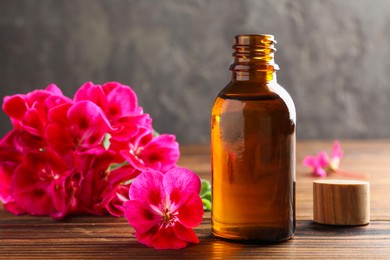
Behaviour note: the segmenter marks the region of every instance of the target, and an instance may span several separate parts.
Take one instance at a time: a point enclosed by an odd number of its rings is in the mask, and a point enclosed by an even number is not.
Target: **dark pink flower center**
[[[177,220],[177,213],[175,212],[172,213],[168,208],[166,208],[163,213],[163,219],[162,226],[165,228],[169,227],[174,225]]]

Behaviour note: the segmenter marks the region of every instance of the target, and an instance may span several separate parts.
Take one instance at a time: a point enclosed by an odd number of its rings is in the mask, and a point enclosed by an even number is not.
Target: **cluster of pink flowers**
[[[127,216],[143,243],[160,248],[179,248],[197,240],[191,228],[200,223],[203,213],[202,201],[199,196],[200,180],[195,174],[176,166],[179,156],[179,147],[174,135],[156,135],[152,127],[152,120],[138,105],[137,96],[131,88],[116,82],[110,82],[103,85],[96,85],[87,81],[75,94],[73,99],[66,97],[56,85],[52,84],[43,90],[36,90],[24,95],[20,94],[4,97],[3,110],[11,119],[14,128],[0,140],[0,199],[5,209],[14,214],[48,215],[55,219],[60,219],[72,214],[88,214],[101,215],[109,213],[115,216]],[[156,229],[178,234],[181,239],[171,240],[162,244],[158,242],[159,235],[155,236]],[[189,206],[195,210],[193,220],[188,216]],[[153,215],[153,223],[146,227],[147,218]],[[157,238],[157,243],[151,238],[145,239],[152,235]],[[169,172],[162,184],[163,175]],[[150,205],[138,201],[148,201]],[[192,180],[186,182],[183,177]],[[127,210],[123,207],[127,201]],[[164,187],[170,190],[165,193]],[[152,213],[146,214],[146,209]],[[148,186],[152,181],[154,185]],[[144,177],[137,179],[139,175]]]

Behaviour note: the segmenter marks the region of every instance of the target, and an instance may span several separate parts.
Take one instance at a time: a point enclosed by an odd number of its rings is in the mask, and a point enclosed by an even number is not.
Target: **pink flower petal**
[[[49,122],[54,123],[61,124],[59,125],[68,126],[69,124],[69,120],[68,122],[67,115],[68,111],[72,105],[71,103],[65,103],[54,107],[50,107],[52,108],[48,109],[48,113],[47,117]]]
[[[50,182],[41,180],[38,174],[31,165],[22,165],[18,167],[11,184],[11,188],[13,192],[15,200],[19,208],[23,209],[23,210],[32,215],[49,215],[52,210],[52,201],[49,190]]]
[[[20,208],[15,201],[11,201],[9,202],[8,202],[4,204],[3,205],[4,209],[5,209],[11,213],[17,215],[25,214],[26,212],[26,211]]]
[[[135,236],[138,241],[139,242],[147,246],[152,247],[153,247],[153,240],[154,236],[159,230],[159,226],[155,225],[157,226],[152,227],[152,229],[147,232],[143,233],[139,232],[135,232]]]
[[[129,165],[124,165],[112,171],[111,171],[108,177],[108,183],[116,185],[117,184],[119,184],[123,182],[126,182],[135,178],[141,173]]]
[[[181,194],[184,194],[193,192],[199,194],[201,187],[201,182],[199,177],[188,169],[184,168],[177,167],[170,170],[165,174],[163,182],[165,191],[170,195],[171,201],[177,204],[180,200]]]
[[[74,99],[75,102],[83,101],[88,100],[92,102],[98,106],[104,111],[106,110],[107,106],[107,99],[105,95],[101,86],[99,85],[95,85],[91,82],[86,82],[85,84],[81,86],[75,94]]]
[[[0,167],[0,200],[3,204],[6,203],[14,201],[13,197],[10,190],[10,185],[11,179],[13,175],[13,172],[6,169],[4,168],[6,167]]]
[[[142,114],[138,115],[124,116],[118,119],[116,123],[120,125],[120,124],[124,124],[135,125],[141,127],[147,128],[148,129],[152,129],[152,120],[149,114]]]
[[[136,232],[143,233],[148,232],[152,228],[159,225],[162,221],[162,216],[153,211],[148,205],[143,202],[136,200],[130,200],[123,204],[125,216],[130,224],[133,226]]]
[[[143,115],[129,116],[119,118],[116,122],[111,125],[113,130],[109,132],[111,133],[112,139],[117,140],[123,142],[131,142],[133,143],[143,137],[143,130],[139,129],[147,129],[150,133],[152,128],[151,125],[151,120],[149,114],[141,114]]]
[[[178,211],[178,218],[181,223],[187,227],[191,227],[192,228],[197,226],[201,223],[203,216],[204,211],[202,202],[199,195],[201,184],[200,178],[189,170],[184,168],[175,168],[165,173],[163,182],[165,190],[169,195],[169,197],[171,204],[171,211]]]
[[[330,157],[333,158],[339,158],[341,160],[343,156],[343,152],[341,148],[341,145],[339,141],[335,141],[332,148],[331,155]]]
[[[3,107],[2,107],[4,112],[10,117],[21,121],[23,117],[27,110],[26,102],[24,96],[22,95],[15,95],[13,96],[8,96],[4,97]]]
[[[69,153],[73,152],[73,149],[75,146],[74,142],[69,129],[58,124],[49,124],[45,129],[45,138],[49,146],[53,149],[58,153],[63,156],[67,155]]]
[[[24,147],[20,145],[20,137],[21,131],[17,129],[13,129],[4,136],[0,141],[0,164],[4,166],[10,166],[10,164],[14,165],[15,167],[21,163],[23,150]]]
[[[158,207],[162,202],[165,202],[165,192],[163,189],[163,180],[164,176],[161,172],[155,171],[147,171],[142,173],[135,179],[130,187],[129,194],[129,198],[132,200],[138,200]]]
[[[101,194],[102,198],[102,202],[97,204],[97,208],[106,208],[109,213],[114,216],[123,216],[124,212],[123,203],[129,199],[129,188],[130,184],[125,184],[138,176],[141,173],[129,165],[124,165],[110,172],[107,178],[107,184],[104,190]]]
[[[63,96],[63,94],[61,90],[57,85],[52,83],[53,84],[49,84],[46,88],[45,90],[52,93],[53,94],[59,96]]]
[[[194,231],[190,228],[188,228],[180,224],[177,224],[173,226],[173,229],[177,237],[181,240],[192,243],[199,243],[199,240]]]
[[[202,201],[199,195],[199,193],[195,193],[193,192],[188,195],[190,196],[183,195],[183,198],[181,201],[177,207],[178,207],[177,211],[178,215],[177,215],[179,222],[188,228],[192,228],[196,227],[200,225],[203,219],[204,210]],[[185,200],[183,199],[186,197],[187,197]]]
[[[105,134],[108,130],[110,128],[110,124],[103,114],[100,108],[96,105],[90,101],[79,101],[70,108],[68,112],[68,119],[72,126],[72,131],[78,138],[80,145],[86,146],[86,147],[95,145],[101,143],[103,139]]]
[[[148,167],[165,172],[172,168],[176,167],[176,163],[180,157],[179,146],[175,139],[175,135],[170,135],[164,134],[160,135],[147,144],[141,152],[141,158]]]
[[[26,93],[26,101],[29,109],[32,108],[42,108],[42,106],[47,98],[53,95],[50,91],[39,89],[28,93],[27,95]]]
[[[152,244],[150,245],[157,249],[181,249],[185,247],[189,244],[187,241],[183,240],[180,239],[176,234],[173,229],[173,227],[167,227],[169,228],[159,229],[157,233],[155,233],[152,239]]]
[[[54,96],[50,96],[45,99],[43,109],[44,109],[43,113],[43,115],[44,113],[46,118],[47,111],[58,106],[65,105],[65,104],[70,105],[72,105],[73,101],[67,97],[63,96],[56,96],[52,95]]]
[[[10,203],[14,202],[14,198],[11,189],[11,179],[15,172],[17,167],[22,163],[23,158],[22,154],[23,152],[23,148],[19,147],[17,140],[19,137],[20,130],[16,130],[14,129],[4,136],[0,141],[0,200],[3,204]]]
[[[317,164],[317,158],[313,156],[309,155],[310,156],[305,156],[303,160],[303,164],[304,166],[313,167]]]
[[[112,81],[111,83],[107,83],[102,87],[107,89],[108,84],[117,85],[111,89],[107,96],[108,102],[108,107],[106,113],[110,119],[114,121],[123,116],[134,115],[138,115],[142,113],[142,109],[138,107],[137,97],[135,93],[129,86],[121,85]]]
[[[110,187],[105,190],[102,194],[103,198],[102,202],[97,204],[96,207],[99,210],[104,208],[112,215],[117,217],[121,217],[124,216],[124,209],[123,204],[129,199],[127,199],[129,191],[129,185],[117,185],[113,187],[115,188]]]
[[[41,136],[43,135],[44,124],[46,123],[44,118],[40,115],[38,110],[34,109],[31,109],[25,112],[22,122],[24,130],[32,134],[32,135]]]
[[[131,166],[140,171],[146,171],[150,169],[145,165],[144,161],[137,156],[133,151],[134,150],[123,150],[119,152],[120,154]],[[157,168],[156,170],[158,170]]]
[[[321,151],[317,156],[317,165],[321,167],[327,167],[329,164],[329,160],[328,155],[325,151]]]
[[[53,219],[62,219],[67,215],[72,213],[76,213],[78,210],[78,201],[75,196],[75,192],[80,188],[81,174],[77,172],[73,173],[69,171],[63,174],[63,175],[56,179],[51,182],[50,191],[51,196],[53,201],[53,207],[52,211],[50,215],[51,215]]]
[[[89,154],[87,153],[80,153],[80,160],[83,161],[79,163],[80,167],[80,171],[82,174],[82,178],[80,178],[80,189],[77,193],[77,198],[83,211],[91,213],[97,215],[101,215],[106,212],[104,208],[97,206],[105,199],[101,197],[103,193],[109,184],[107,178],[107,170],[112,160],[112,155],[110,152],[103,150],[95,150],[96,153]],[[128,189],[127,188],[125,193],[126,197],[128,193]]]
[[[325,177],[327,174],[326,170],[320,167],[315,167],[313,171],[313,174],[314,176]]]
[[[135,124],[131,124],[124,123],[120,124],[117,124],[113,126],[113,130],[111,132],[110,130],[111,139],[114,140],[121,142],[125,142],[128,143],[129,141],[130,140],[135,137],[138,132],[138,126]]]

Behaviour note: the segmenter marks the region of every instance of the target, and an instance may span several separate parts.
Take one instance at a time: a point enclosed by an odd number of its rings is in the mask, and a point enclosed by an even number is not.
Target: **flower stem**
[[[336,169],[338,170],[333,170],[333,173],[336,174],[340,175],[344,177],[352,178],[363,179],[367,180],[368,179],[368,175],[360,173],[356,173],[348,172],[342,170]]]

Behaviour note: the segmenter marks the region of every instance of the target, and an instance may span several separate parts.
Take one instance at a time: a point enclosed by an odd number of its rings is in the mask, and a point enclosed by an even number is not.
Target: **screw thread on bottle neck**
[[[274,53],[276,50],[275,46],[276,42],[273,35],[262,34],[258,35],[241,35],[235,36],[234,44],[232,47],[234,51],[233,53],[234,61],[230,68],[233,73],[233,80],[254,80],[264,78],[268,81],[274,79],[274,72],[279,69],[278,65],[274,61]]]

